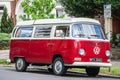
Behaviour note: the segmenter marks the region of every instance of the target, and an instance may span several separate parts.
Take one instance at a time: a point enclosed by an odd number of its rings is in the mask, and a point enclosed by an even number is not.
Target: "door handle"
[[[51,43],[48,43],[47,46],[53,46],[55,44]]]

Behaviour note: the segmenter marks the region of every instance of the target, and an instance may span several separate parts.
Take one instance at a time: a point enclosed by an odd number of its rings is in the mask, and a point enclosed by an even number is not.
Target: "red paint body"
[[[110,50],[110,46],[109,42],[102,40],[92,40],[88,39],[90,40],[85,39],[87,40],[79,39],[45,39],[39,40],[41,39],[35,40],[36,39],[32,40],[17,40],[13,39],[15,40],[11,40],[10,51],[10,58],[12,62],[14,62],[14,58],[17,57],[24,57],[27,62],[32,63],[36,63],[51,64],[53,59],[53,56],[57,54],[61,55],[63,60],[65,64],[72,64],[74,61],[75,63],[74,58],[81,58],[81,62],[90,62],[90,58],[102,58],[102,62],[109,63],[106,61],[110,58],[106,56],[105,53],[106,50]],[[93,50],[95,46],[98,46],[100,49],[100,53],[98,55],[94,54],[94,51]],[[80,48],[84,48],[85,50],[85,55],[83,56],[80,55],[78,51],[79,51]]]

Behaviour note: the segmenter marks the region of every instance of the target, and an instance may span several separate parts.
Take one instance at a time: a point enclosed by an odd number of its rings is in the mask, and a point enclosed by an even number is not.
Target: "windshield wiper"
[[[78,34],[74,35],[74,37],[84,37],[86,35],[82,34]]]
[[[97,37],[99,36],[95,34],[93,35],[89,35],[92,36]]]
[[[91,37],[97,37],[98,39],[98,35],[94,34],[95,35],[90,35],[89,34],[88,39],[91,39]]]

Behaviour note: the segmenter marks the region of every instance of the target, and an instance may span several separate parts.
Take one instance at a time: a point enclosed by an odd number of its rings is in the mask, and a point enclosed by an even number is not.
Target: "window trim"
[[[15,38],[16,32],[18,28],[19,27],[15,27],[12,31],[11,37]]]
[[[37,25],[35,26],[34,27],[33,38],[36,39],[50,39],[52,34],[53,25]],[[44,27],[48,26],[46,27],[51,27],[50,33],[50,37],[35,37],[37,27],[42,27],[42,26]]]
[[[56,33],[57,26],[64,26],[69,27],[69,36],[61,37],[58,38],[64,38],[69,37],[70,39],[71,35],[71,24],[61,24],[59,25],[55,25],[54,31],[52,36],[54,37],[52,38],[57,38],[59,37],[55,37],[55,33]]]
[[[15,31],[14,36],[13,38],[18,39],[29,39],[33,37],[32,34],[33,36],[33,31],[34,27],[32,26],[19,26],[21,27],[17,27]],[[17,32],[19,29],[20,28],[32,28],[32,30],[31,37],[16,37]]]
[[[71,25],[71,37],[74,38],[76,37],[73,37],[73,25],[78,24],[82,24],[95,25],[99,25],[100,26],[100,30],[102,35],[102,40],[106,38],[104,37],[105,35],[103,32],[101,25],[93,23],[92,24],[86,23],[75,23]],[[81,39],[88,39],[90,38],[86,38],[78,37]],[[96,38],[99,40],[101,39]]]

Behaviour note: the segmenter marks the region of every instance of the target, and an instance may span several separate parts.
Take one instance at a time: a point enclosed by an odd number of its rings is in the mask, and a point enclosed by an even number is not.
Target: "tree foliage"
[[[54,18],[54,14],[51,14],[51,12],[55,6],[54,2],[52,1],[54,0],[23,0],[23,2],[21,4],[24,10],[24,11],[26,14],[31,16],[32,17],[28,19],[36,19],[49,18]]]
[[[14,26],[13,20],[11,16],[10,18],[7,13],[7,8],[5,6],[1,20],[1,32],[7,33],[11,33]]]
[[[65,8],[66,12],[72,16],[79,17],[90,17],[99,16],[103,15],[104,11],[103,10],[103,5],[107,4],[111,4],[112,8],[112,16],[116,16],[120,15],[120,0],[60,0],[62,4]]]

